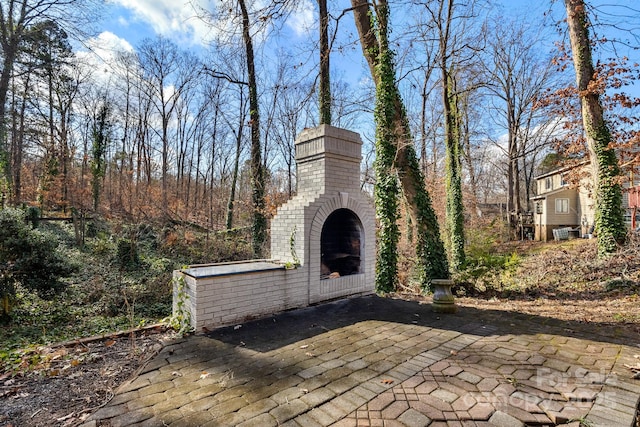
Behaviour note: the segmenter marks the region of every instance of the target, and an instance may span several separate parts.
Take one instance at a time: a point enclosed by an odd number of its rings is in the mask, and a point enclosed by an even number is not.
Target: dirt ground
[[[596,325],[605,332],[609,331],[631,337],[640,337],[640,298],[636,296],[623,296],[604,298],[598,301],[590,300],[573,300],[540,298],[533,300],[512,300],[495,298],[487,300],[472,298],[457,298],[457,304],[484,309],[499,310],[522,313],[568,321],[574,321]]]
[[[174,337],[174,333],[158,326],[150,329],[103,338],[72,342],[50,347],[41,347],[29,355],[25,355],[31,363],[37,358],[40,362],[33,371],[13,376],[9,373],[0,373],[0,427],[45,426],[72,426],[80,424],[93,412],[106,404],[112,399],[117,388],[136,373],[147,361],[159,352],[164,342]]]

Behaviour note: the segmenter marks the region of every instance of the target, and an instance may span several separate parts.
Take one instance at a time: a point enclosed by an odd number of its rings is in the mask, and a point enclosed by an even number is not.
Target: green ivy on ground
[[[172,271],[188,264],[230,261],[251,258],[250,229],[230,233],[207,233],[180,226],[159,226],[147,224],[132,225],[112,223],[95,218],[87,226],[85,247],[76,247],[73,225],[60,222],[41,222],[40,228],[56,237],[58,249],[63,257],[79,267],[76,271],[62,281],[63,291],[46,300],[28,288],[17,284],[11,323],[0,327],[0,340],[3,344],[0,354],[0,372],[10,368],[12,360],[18,360],[17,355],[32,347],[89,336],[100,335],[156,323],[172,315]]]

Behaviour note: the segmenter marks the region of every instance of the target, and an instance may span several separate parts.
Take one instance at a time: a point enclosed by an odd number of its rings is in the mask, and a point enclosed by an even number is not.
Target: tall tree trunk
[[[161,192],[163,213],[167,218],[169,215],[170,209],[168,201],[168,170],[169,140],[168,133],[169,119],[165,109],[164,90],[162,87],[160,91],[161,97],[162,109],[161,113],[162,117],[162,146],[161,159],[162,157],[161,166]]]
[[[375,197],[376,212],[380,223],[378,234],[378,256],[376,268],[376,290],[386,292],[391,292],[395,290],[397,281],[397,265],[398,257],[397,244],[400,232],[397,222],[398,214],[398,178],[393,166],[400,135],[397,134],[395,127],[396,114],[395,107],[398,99],[391,52],[388,45],[387,32],[381,29],[378,34],[379,48],[377,58],[378,64],[376,68],[376,104],[375,108],[376,128],[376,156],[374,164],[374,169],[376,174]],[[380,27],[386,29],[388,21],[388,7],[381,5],[378,18]]]
[[[413,144],[406,112],[396,84],[392,52],[388,44],[388,20],[389,8],[386,0],[378,0],[376,10],[376,30],[372,26],[371,12],[368,3],[358,0],[351,0],[355,20],[361,43],[362,50],[369,65],[376,88],[376,207],[382,227],[380,233],[386,242],[379,240],[378,258],[376,268],[376,287],[381,290],[393,288],[395,280],[397,253],[395,246],[398,237],[396,188],[395,177],[399,178],[406,201],[410,221],[415,225],[419,280],[424,289],[429,287],[431,279],[449,278],[448,264],[444,246],[440,237],[439,228],[423,178]],[[389,245],[385,248],[380,246]]]
[[[445,138],[445,174],[446,196],[446,233],[449,250],[451,265],[454,270],[460,269],[465,264],[464,239],[464,216],[462,196],[461,139],[461,120],[459,108],[459,96],[456,79],[456,66],[451,59],[449,44],[451,37],[451,28],[453,24],[454,1],[441,1],[438,5],[438,11],[437,16],[441,18],[438,24],[438,47],[439,65],[441,76]]]
[[[420,141],[420,161],[422,174],[428,178],[427,174],[428,170],[427,167],[428,163],[427,158],[427,124],[426,120],[428,92],[427,93],[428,81],[427,76],[426,75],[422,86],[421,97],[420,131],[421,136]]]
[[[105,154],[107,149],[109,128],[109,108],[105,97],[104,104],[100,106],[98,113],[94,120],[92,131],[93,140],[92,143],[92,158],[91,162],[93,211],[98,212],[103,180],[105,174],[106,162]]]
[[[459,108],[459,98],[455,81],[454,71],[447,69],[446,60],[442,59],[443,101],[445,125],[445,143],[446,151],[445,155],[446,183],[446,230],[450,251],[451,267],[456,270],[460,269],[465,263],[464,240],[464,214],[462,196],[461,161],[461,120]]]
[[[518,141],[519,123],[515,116],[515,107],[511,101],[511,96],[508,96],[507,107],[508,145],[508,153],[509,163],[507,177],[508,192],[507,203],[507,221],[510,226],[514,227],[517,223],[517,215],[521,212],[520,191],[520,176],[519,159],[520,153],[518,149]]]
[[[265,210],[266,205],[265,200],[265,175],[261,157],[260,128],[260,122],[258,96],[252,38],[250,32],[250,24],[248,12],[246,7],[245,0],[238,0],[242,15],[242,31],[246,54],[247,68],[249,88],[249,100],[251,135],[251,170],[253,213],[253,223],[252,227],[254,255],[260,259],[263,255],[267,232],[267,224]]]
[[[12,90],[12,134],[7,161],[7,178],[11,197],[10,202],[14,205],[18,205],[21,197],[21,174],[22,160],[24,141],[24,115],[26,107],[26,96],[22,96],[20,102],[20,108],[16,105],[18,99],[14,80]],[[26,73],[24,87],[28,88],[30,75]],[[18,107],[20,112],[18,114]]]
[[[328,32],[328,21],[327,0],[318,0],[319,7],[320,27],[320,67],[319,90],[319,98],[320,124],[326,124],[331,125],[331,100],[330,77],[330,52]]]
[[[68,125],[71,121],[71,115],[70,106],[68,106],[69,110],[62,110],[61,115],[60,144],[61,148],[60,157],[60,161],[62,169],[62,192],[63,212],[66,213],[69,202],[69,179],[70,167],[69,163],[70,159],[68,135]]]
[[[476,172],[476,168],[473,161],[471,141],[471,133],[469,127],[470,118],[469,117],[469,94],[464,94],[461,98],[461,114],[462,120],[461,133],[461,156],[465,163],[469,176],[469,184],[471,195],[470,204],[473,215],[478,215],[478,186]]]
[[[507,146],[508,165],[507,174],[507,222],[510,227],[515,226],[514,219],[512,214],[516,213],[516,200],[518,196],[515,190],[515,182],[519,179],[516,172],[517,150],[515,108],[512,93],[511,79],[506,79],[505,86],[506,103],[507,135],[508,139]]]
[[[598,255],[605,255],[616,250],[618,244],[624,242],[626,235],[622,206],[622,191],[617,179],[620,173],[616,153],[609,145],[611,141],[611,135],[603,116],[603,110],[598,94],[591,85],[595,75],[592,56],[585,2],[581,0],[565,0],[566,11],[578,93],[580,97],[583,123],[587,145],[589,150],[593,178],[596,191],[595,216],[595,229],[598,240]]]
[[[236,190],[239,172],[239,167],[241,152],[241,143],[243,135],[242,129],[244,129],[242,125],[246,116],[242,113],[240,116],[240,125],[236,134],[236,150],[233,165],[232,176],[230,192],[227,205],[226,214],[226,229],[230,231],[233,227],[234,213],[234,208],[236,196]],[[242,95],[243,91],[241,91],[241,98],[240,103],[242,112],[244,109],[244,103]]]
[[[2,177],[9,179],[8,174],[10,173],[9,166],[9,151],[7,145],[7,126],[6,107],[9,87],[13,70],[13,66],[18,53],[18,49],[19,39],[24,29],[22,22],[14,23],[11,14],[13,6],[13,2],[11,2],[11,8],[8,12],[8,16],[4,15],[6,12],[0,8],[2,15],[0,15],[0,24],[3,60],[2,69],[0,73],[0,190],[2,190]],[[26,1],[24,1],[22,7],[23,11],[26,7]]]

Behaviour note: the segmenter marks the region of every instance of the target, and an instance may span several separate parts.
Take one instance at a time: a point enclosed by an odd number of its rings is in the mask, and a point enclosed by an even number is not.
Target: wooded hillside
[[[108,43],[108,36],[93,26],[102,4],[75,0],[1,0],[0,15],[3,68],[0,83],[2,129],[0,144],[0,187],[4,205],[33,205],[45,211],[84,211],[136,221],[155,218],[188,221],[213,230],[249,226],[254,219],[254,154],[259,154],[266,182],[264,215],[268,216],[296,190],[293,143],[300,130],[318,124],[318,43],[315,31],[282,44],[286,22],[298,11],[295,2],[268,2],[262,9],[249,8],[244,17],[239,2],[224,1],[224,9],[193,11],[194,19],[203,19],[217,36],[206,48],[192,49],[163,36],[153,36],[100,62],[86,49]],[[428,188],[436,195],[444,193],[445,135],[456,135],[466,220],[477,216],[479,206],[504,206],[503,213],[527,212],[537,167],[548,154],[560,150],[559,160],[586,156],[581,124],[573,120],[579,112],[573,84],[573,70],[566,66],[570,49],[551,50],[549,40],[564,40],[563,8],[549,9],[546,17],[557,18],[559,34],[548,29],[549,18],[513,14],[480,2],[436,1],[400,7],[390,4],[397,86],[405,103],[414,146]],[[615,34],[629,47],[638,45],[625,30],[632,18],[611,17],[608,9],[588,8],[593,24],[594,58],[597,86],[590,89],[601,92],[607,119],[614,123],[612,144],[628,153],[637,147],[637,98],[627,93],[638,74],[638,67],[618,52],[607,48],[615,37],[605,38],[605,25],[614,20],[623,30]],[[367,188],[377,180],[373,173],[373,83],[364,71],[353,69],[363,83],[355,85],[353,76],[332,76],[332,124],[360,132],[366,142],[362,184]],[[333,64],[353,58],[355,38],[349,4],[329,3],[329,29]],[[244,18],[256,46],[255,72],[260,118],[258,130],[249,105],[252,91],[247,71],[246,40],[240,30]],[[623,174],[632,173],[638,158],[625,153]],[[435,208],[443,222],[444,198],[436,197]],[[259,147],[250,139],[257,131]],[[455,118],[456,130],[447,129]]]

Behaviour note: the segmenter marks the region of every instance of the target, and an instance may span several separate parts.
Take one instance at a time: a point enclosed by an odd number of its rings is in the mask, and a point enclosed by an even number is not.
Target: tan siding
[[[578,198],[577,196],[577,192],[568,189],[547,198],[547,205],[548,211],[546,217],[546,224],[551,226],[555,225],[564,226],[577,226],[579,223],[577,205]],[[555,208],[556,199],[569,199],[569,213],[556,213]]]

